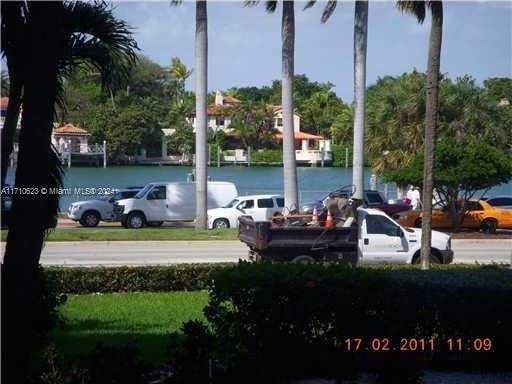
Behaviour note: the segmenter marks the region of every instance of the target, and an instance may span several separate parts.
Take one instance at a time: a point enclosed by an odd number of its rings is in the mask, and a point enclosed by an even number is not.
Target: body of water
[[[94,196],[82,193],[84,188],[123,188],[129,186],[143,186],[149,182],[160,181],[186,181],[188,174],[192,173],[193,168],[184,166],[121,166],[108,168],[88,167],[73,167],[66,170],[66,175],[63,187],[71,189],[71,194],[62,195],[60,204],[61,210],[66,211],[70,203],[74,201],[90,199]],[[212,180],[233,182],[241,195],[271,193],[283,193],[283,169],[279,167],[230,167],[209,167],[208,174]],[[299,198],[302,203],[324,197],[330,191],[352,183],[352,169],[328,167],[324,168],[298,167]],[[378,179],[377,189],[383,193],[387,191],[387,197],[391,199],[397,198],[396,188],[394,184],[387,185]],[[502,184],[491,189],[486,195],[512,194],[512,180],[507,184]],[[365,169],[365,188],[369,188],[371,173],[370,169]],[[12,185],[14,177],[12,168],[10,169],[7,182]]]

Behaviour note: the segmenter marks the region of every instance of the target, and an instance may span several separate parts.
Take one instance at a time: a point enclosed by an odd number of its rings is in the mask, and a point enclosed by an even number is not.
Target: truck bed
[[[295,226],[272,227],[271,222],[255,222],[250,218],[242,216],[239,220],[239,240],[249,246],[251,254],[257,259],[266,259],[278,261],[290,261],[299,256],[307,256],[317,260],[340,260],[351,261],[357,259],[357,226],[326,229],[325,227]]]

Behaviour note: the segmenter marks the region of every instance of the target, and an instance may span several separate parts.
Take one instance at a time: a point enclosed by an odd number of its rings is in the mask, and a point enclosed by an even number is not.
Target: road
[[[129,241],[95,242],[48,242],[42,252],[41,263],[45,265],[87,266],[100,265],[161,265],[181,263],[230,262],[235,262],[241,259],[246,260],[248,252],[246,246],[238,241],[219,241]],[[510,263],[512,256],[512,239],[488,240],[453,239],[452,244],[455,254],[454,262],[472,264],[477,262],[481,264],[498,263]],[[2,242],[2,255],[6,244]]]

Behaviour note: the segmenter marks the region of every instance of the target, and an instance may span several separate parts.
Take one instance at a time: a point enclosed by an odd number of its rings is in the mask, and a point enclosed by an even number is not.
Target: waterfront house
[[[59,153],[69,152],[74,153],[85,153],[90,152],[88,140],[91,135],[87,130],[67,123],[66,125],[53,129],[52,134],[52,143],[57,149]]]
[[[300,115],[294,110],[293,122],[295,137],[296,158],[298,163],[307,165],[328,164],[332,163],[331,141],[323,137],[300,131]],[[229,134],[231,131],[229,127],[234,108],[240,101],[232,96],[225,96],[217,89],[214,104],[207,106],[207,114],[208,128],[215,133],[220,130]],[[282,141],[283,120],[282,115],[283,110],[281,106],[272,106],[274,117],[274,127],[278,132],[275,137],[277,141]],[[233,162],[243,162],[247,161],[247,155],[244,149],[237,149],[224,158]],[[195,131],[196,126],[196,118],[194,113],[187,119]],[[167,135],[172,134],[170,129]]]

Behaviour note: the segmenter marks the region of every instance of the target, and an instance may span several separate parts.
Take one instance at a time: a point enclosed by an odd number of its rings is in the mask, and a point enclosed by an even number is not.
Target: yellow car
[[[464,217],[459,227],[463,228],[480,229],[485,232],[490,233],[494,233],[497,228],[504,229],[512,229],[512,210],[495,208],[482,200],[468,200],[465,204],[465,212]],[[453,221],[447,207],[443,207],[436,205],[432,212],[432,228],[454,228]],[[409,227],[421,227],[422,215],[422,210],[413,210],[400,213],[395,216],[397,220],[402,226]],[[462,215],[461,204],[456,205],[457,211],[457,217],[460,221]]]

